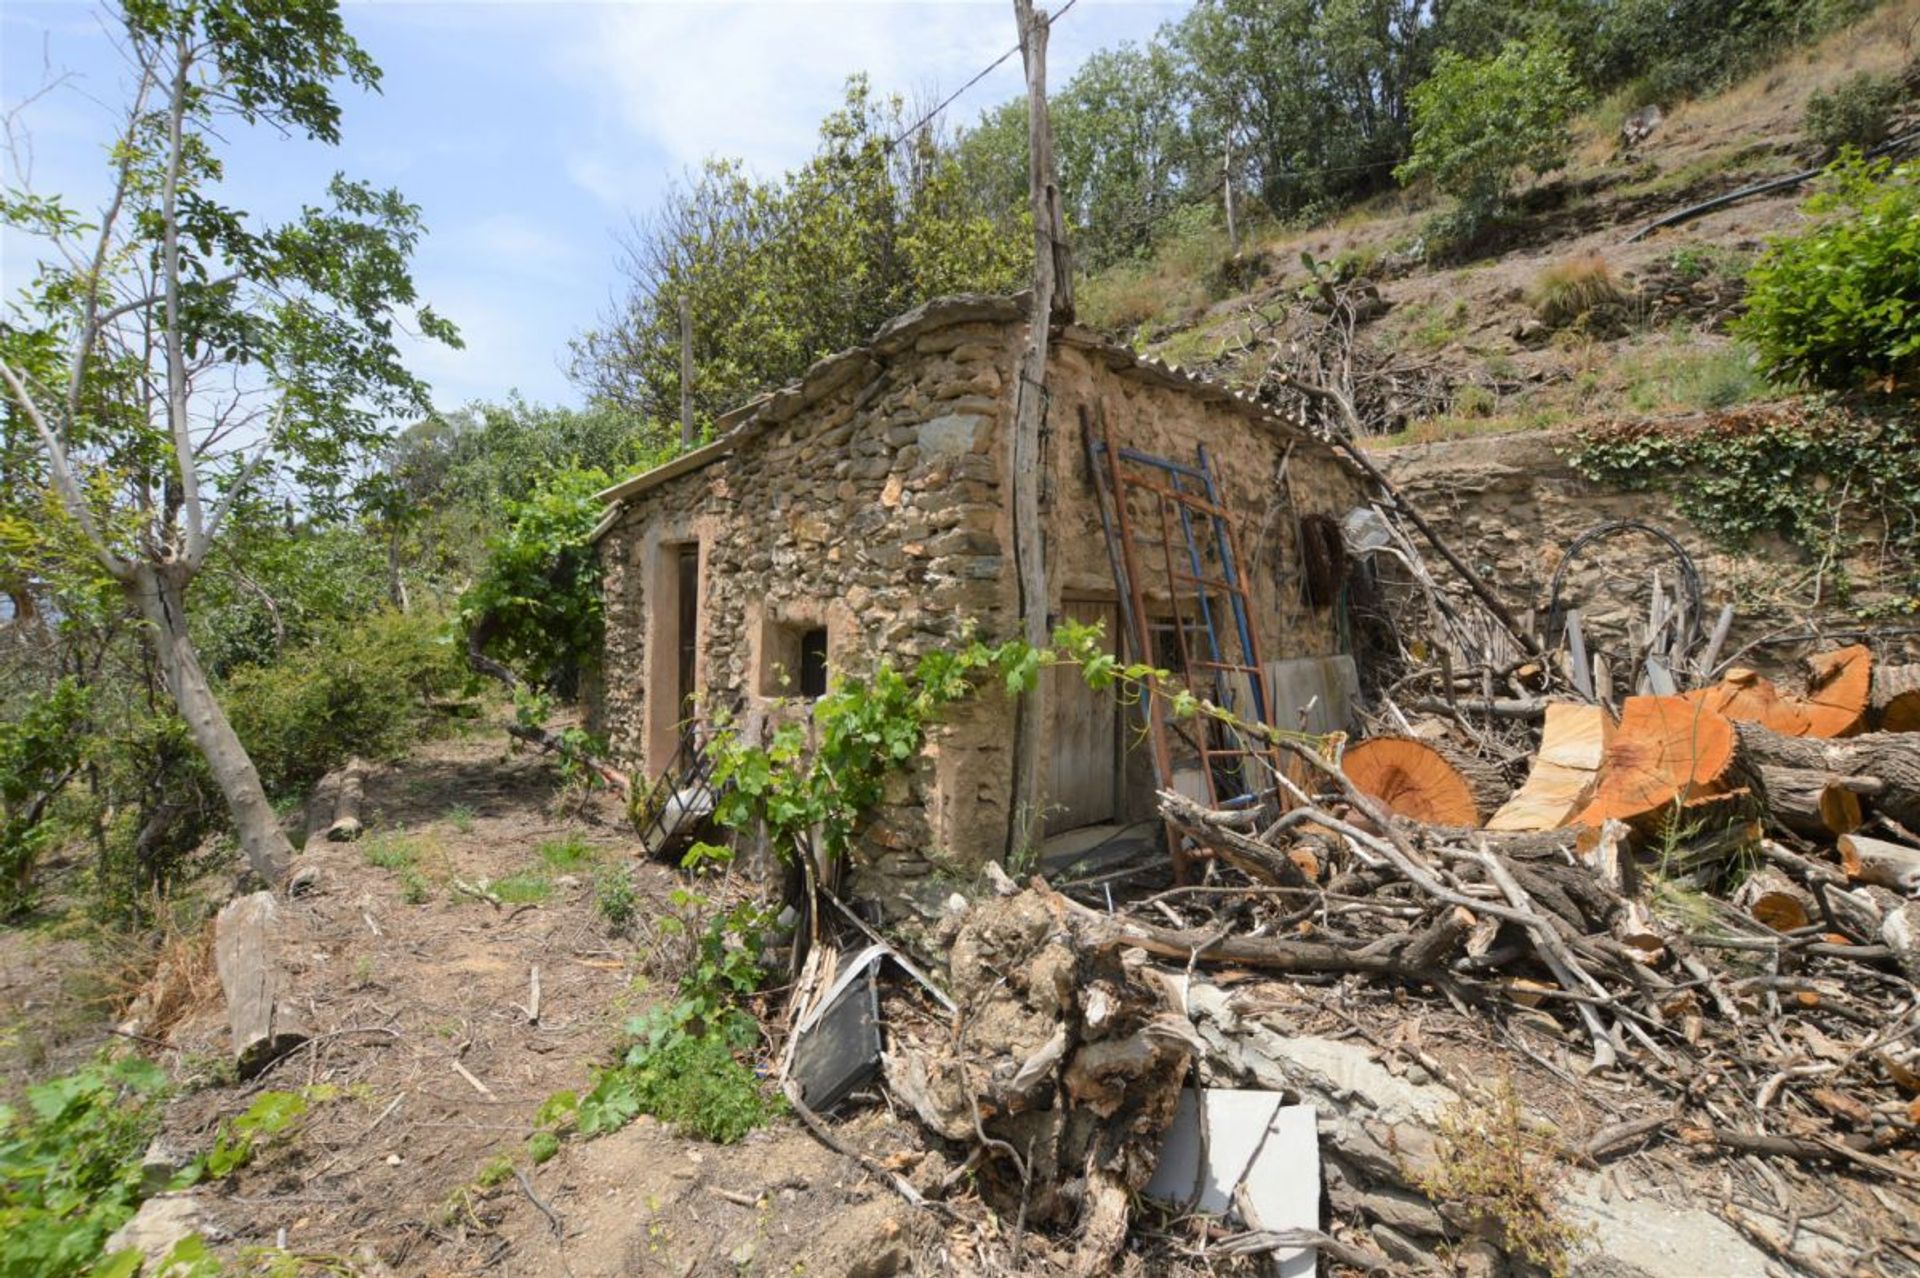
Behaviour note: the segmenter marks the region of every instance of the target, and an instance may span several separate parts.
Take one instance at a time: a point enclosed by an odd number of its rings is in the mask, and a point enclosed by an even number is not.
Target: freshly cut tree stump
[[[287,984],[276,958],[279,941],[278,908],[272,891],[261,891],[231,900],[218,914],[215,924],[215,965],[225,997],[238,1076],[246,1081],[310,1037],[285,997]]]
[[[1872,653],[1865,645],[1853,645],[1807,657],[1808,691],[1805,706],[1809,720],[1808,735],[1821,738],[1848,737],[1865,729],[1872,688]]]
[[[1718,713],[1680,697],[1638,696],[1625,700],[1620,721],[1607,746],[1593,798],[1576,819],[1580,824],[1595,825],[1610,819],[1643,823],[1693,799],[1720,794],[1730,789],[1735,740],[1733,723]]]
[[[1890,666],[1876,663],[1872,671],[1870,700],[1873,722],[1881,732],[1907,732],[1920,731],[1920,665],[1906,665]]]
[[[1478,828],[1482,818],[1470,784],[1440,751],[1425,743],[1407,737],[1385,736],[1365,739],[1346,748],[1341,766],[1354,787],[1384,804],[1392,813],[1429,825]]]
[[[1803,705],[1782,695],[1773,683],[1747,667],[1732,667],[1720,682],[1685,694],[1686,699],[1733,720],[1759,723],[1774,731],[1790,736],[1806,735],[1813,724],[1808,711]]]
[[[1837,843],[1843,867],[1850,879],[1910,894],[1920,887],[1920,849],[1854,834],[1840,836]]]
[[[1540,748],[1525,783],[1494,814],[1485,827],[1491,831],[1525,832],[1557,829],[1566,825],[1590,799],[1614,724],[1603,707],[1574,702],[1557,702],[1547,704]]]
[[[1826,840],[1858,830],[1864,819],[1863,807],[1858,790],[1878,788],[1864,778],[1844,778],[1824,771],[1763,765],[1758,772],[1769,818],[1778,825],[1814,839]]]

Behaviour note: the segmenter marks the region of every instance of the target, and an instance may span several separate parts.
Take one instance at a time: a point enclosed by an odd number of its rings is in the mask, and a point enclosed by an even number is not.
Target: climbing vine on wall
[[[1761,534],[1777,534],[1831,565],[1833,584],[1843,599],[1848,588],[1843,558],[1874,545],[1885,551],[1891,572],[1906,579],[1909,593],[1920,590],[1920,416],[1897,405],[1865,411],[1809,401],[1801,407],[1722,415],[1701,428],[1679,429],[1641,422],[1625,423],[1589,434],[1569,455],[1571,465],[1589,479],[1631,490],[1658,489],[1671,494],[1680,513],[1729,545],[1742,546]]]

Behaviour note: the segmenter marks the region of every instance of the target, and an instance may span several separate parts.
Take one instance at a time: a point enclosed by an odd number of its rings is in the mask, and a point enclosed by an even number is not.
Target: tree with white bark
[[[396,192],[335,176],[322,203],[270,224],[230,204],[224,187],[227,130],[253,126],[327,145],[339,142],[338,84],[377,90],[380,70],[346,31],[336,4],[320,0],[126,0],[118,17],[133,90],[109,153],[110,183],[97,213],[84,219],[59,198],[10,185],[0,199],[8,231],[38,243],[38,271],[0,317],[0,389],[7,418],[37,444],[52,507],[72,526],[47,535],[78,535],[139,618],[177,708],[222,792],[248,864],[271,885],[283,879],[293,854],[253,765],[222,709],[189,636],[190,588],[238,507],[279,490],[309,499],[338,491],[394,418],[427,410],[426,386],[403,367],[398,344],[403,330],[457,345],[455,328],[418,301],[407,262],[421,231],[419,211]]]

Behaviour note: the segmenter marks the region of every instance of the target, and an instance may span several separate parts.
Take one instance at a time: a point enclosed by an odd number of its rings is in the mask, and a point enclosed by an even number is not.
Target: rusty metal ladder
[[[1251,597],[1242,576],[1237,520],[1221,501],[1204,445],[1191,465],[1113,444],[1105,423],[1085,422],[1083,436],[1131,653],[1136,660],[1158,664],[1149,605],[1155,575],[1170,616],[1178,668],[1172,672],[1188,691],[1250,723],[1271,724],[1272,700],[1255,627],[1250,619]],[[1195,719],[1192,734],[1172,723],[1164,690],[1157,688],[1144,700],[1157,784],[1165,788],[1174,782],[1174,737],[1184,738],[1197,760],[1213,807],[1246,807],[1266,803],[1271,790],[1262,767],[1280,768],[1277,750],[1211,719]],[[1168,830],[1177,876],[1186,877],[1190,859],[1176,831]]]

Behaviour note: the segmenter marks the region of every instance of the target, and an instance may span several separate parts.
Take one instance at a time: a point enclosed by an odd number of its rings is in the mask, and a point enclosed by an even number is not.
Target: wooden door
[[[1120,705],[1114,690],[1091,690],[1077,669],[1062,667],[1046,671],[1050,737],[1044,830],[1049,835],[1116,819],[1120,794]],[[1068,601],[1063,608],[1064,617],[1081,624],[1102,623],[1108,652],[1116,651],[1117,617],[1113,603]]]

